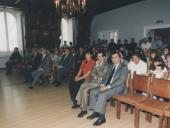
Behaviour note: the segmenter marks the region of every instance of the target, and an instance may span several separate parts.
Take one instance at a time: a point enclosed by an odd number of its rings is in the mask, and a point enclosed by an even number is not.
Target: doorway
[[[152,37],[152,38],[154,42],[155,37],[159,37],[163,40],[161,41],[164,41],[164,39],[169,39],[170,41],[170,24],[166,24],[162,25],[157,25],[144,27],[144,37],[149,38],[147,37]]]

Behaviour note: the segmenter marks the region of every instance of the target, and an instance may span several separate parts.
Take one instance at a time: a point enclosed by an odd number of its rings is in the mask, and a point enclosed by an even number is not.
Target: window
[[[99,31],[98,34],[98,38],[102,40],[107,40],[107,42],[110,42],[111,39],[114,39],[115,43],[117,43],[118,37],[118,30],[108,30],[104,31]]]
[[[73,24],[74,20],[73,18],[63,17],[61,21],[61,31],[62,35],[61,36],[61,46],[65,44],[62,42],[67,41],[67,45],[69,45],[69,42],[73,42],[73,26],[74,22]]]
[[[14,47],[18,47],[22,52],[23,46],[22,42],[21,19],[21,11],[15,10],[16,9],[2,8],[0,6],[0,52],[9,52],[13,51]]]

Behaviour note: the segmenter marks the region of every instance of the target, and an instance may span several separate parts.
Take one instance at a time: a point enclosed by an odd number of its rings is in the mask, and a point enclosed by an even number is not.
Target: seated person
[[[153,60],[153,65],[151,65],[151,67],[149,71],[148,70],[148,74],[154,74],[156,78],[165,79],[167,79],[168,75],[167,77],[168,74],[168,71],[166,66],[162,58],[158,57]]]
[[[50,83],[54,83],[55,79],[56,68],[59,63],[61,59],[61,54],[59,50],[57,48],[53,54],[51,54],[52,66],[52,72],[51,76],[49,80],[50,80]]]
[[[86,113],[87,115],[88,96],[89,98],[88,93],[90,90],[91,89],[98,87],[99,84],[105,75],[107,71],[108,63],[103,61],[105,57],[104,53],[100,52],[97,55],[97,60],[95,65],[90,76],[90,79],[85,82],[82,84],[76,97],[77,103],[77,104],[81,104],[80,105],[81,112],[78,115],[78,117],[83,117]]]
[[[78,104],[77,106],[76,96],[79,90],[82,83],[86,80],[88,80],[92,70],[94,66],[95,62],[92,58],[92,53],[91,55],[90,51],[87,51],[85,55],[85,59],[82,62],[79,70],[73,81],[69,84],[69,90],[71,98],[73,104],[72,108],[75,109],[73,108],[78,108],[79,106]]]
[[[165,47],[163,51],[163,55],[162,53],[161,58],[163,59],[164,63],[168,63],[166,62],[166,58],[169,53],[169,48],[167,47]]]
[[[168,53],[166,57],[166,63],[165,63],[168,68],[169,71],[170,67],[170,53]]]
[[[76,53],[74,58],[75,60],[75,73],[77,73],[79,69],[83,59],[84,59],[84,55],[85,56],[83,47],[80,47]]]
[[[31,86],[29,86],[29,87],[31,90],[38,81],[41,85],[43,82],[43,75],[48,74],[52,73],[51,72],[51,59],[49,55],[48,56],[45,49],[41,49],[41,54],[42,56],[41,63],[38,69],[33,72],[32,75],[34,79]]]
[[[132,58],[130,62],[128,64],[128,70],[129,70],[131,74],[131,79],[133,76],[133,74],[136,70],[136,74],[138,74],[145,75],[147,72],[147,63],[146,63],[140,59],[140,57],[138,53],[134,53],[132,56]]]
[[[97,117],[98,119],[92,124],[95,126],[101,125],[102,124],[106,122],[105,115],[106,111],[106,107],[107,99],[108,101],[111,97],[122,94],[125,88],[125,86],[124,84],[127,78],[128,74],[128,70],[127,65],[123,62],[121,62],[121,58],[122,58],[119,52],[114,52],[112,55],[112,64],[108,67],[107,72],[107,73],[100,84],[98,85],[100,86],[96,88],[91,90],[90,93],[89,108],[95,111],[94,112],[92,115],[91,115],[86,118],[88,119],[92,119]]]
[[[55,79],[56,83],[56,86],[59,86],[62,82],[64,78],[65,75],[69,73],[70,73],[73,68],[73,57],[71,53],[69,48],[65,48],[64,50],[64,54],[56,67],[56,75]]]
[[[41,61],[41,56],[42,55],[38,54],[38,50],[36,49],[32,49],[32,53],[33,57],[32,55],[32,60],[30,64],[27,64],[23,70],[24,70],[24,76],[25,82],[31,82],[33,79],[31,73],[36,70],[37,70],[40,65]]]
[[[6,62],[6,75],[10,75],[11,73],[11,71],[13,67],[18,65],[18,64],[22,62],[22,58],[17,47],[15,47],[13,52],[11,56],[10,57],[8,62]]]

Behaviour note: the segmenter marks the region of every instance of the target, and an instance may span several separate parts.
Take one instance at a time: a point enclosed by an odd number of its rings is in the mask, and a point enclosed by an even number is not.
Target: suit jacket
[[[98,83],[99,81],[99,84],[105,75],[106,75],[109,64],[107,62],[103,62],[101,66],[100,66],[96,64],[95,65],[91,73],[90,77],[90,81],[93,82],[97,82]],[[101,80],[96,80],[99,79]]]
[[[45,55],[44,59],[42,55],[42,58],[40,68],[42,68],[42,69],[47,71],[50,72],[52,67],[52,63],[51,59],[49,55]]]
[[[17,63],[17,62],[21,62],[22,60],[22,58],[19,52],[13,52],[9,59],[9,60],[13,62],[13,61]]]
[[[59,65],[61,65],[62,67],[65,70],[65,72],[68,72],[71,71],[73,67],[73,57],[71,53],[68,55],[67,56],[65,55],[61,59],[59,63]],[[66,56],[66,57],[65,56]]]
[[[76,62],[80,62],[81,63],[85,56],[85,53],[83,52],[81,53],[78,51],[75,56],[75,60]]]
[[[127,80],[128,73],[128,69],[127,64],[123,62],[124,63],[120,63],[116,70],[114,74],[114,77],[112,83],[110,83],[111,88],[114,88],[115,87],[124,85],[126,78]],[[108,80],[112,70],[113,66],[113,64],[111,64],[108,68],[108,70],[106,71],[108,71],[101,83],[101,84],[105,84],[107,86],[106,84]]]
[[[31,71],[32,70],[37,70],[40,65],[41,61],[41,57],[43,57],[39,54],[35,55],[37,56],[33,56],[31,65],[32,65]]]

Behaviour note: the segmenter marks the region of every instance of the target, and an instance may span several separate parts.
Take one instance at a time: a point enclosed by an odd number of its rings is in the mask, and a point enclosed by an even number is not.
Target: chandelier
[[[85,13],[86,9],[87,0],[55,0],[55,4],[57,11],[57,13],[64,15],[73,16]]]

